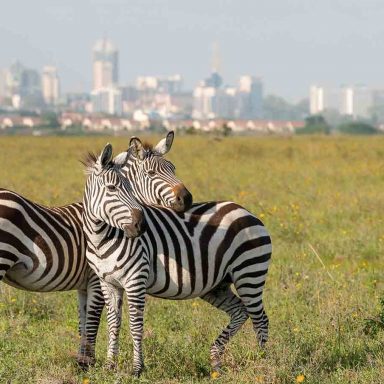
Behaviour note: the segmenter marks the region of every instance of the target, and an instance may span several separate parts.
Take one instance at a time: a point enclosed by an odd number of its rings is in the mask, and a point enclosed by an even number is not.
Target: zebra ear
[[[174,132],[172,131],[170,131],[165,138],[164,138],[154,147],[154,151],[160,154],[160,155],[164,155],[170,151],[173,141],[174,137]]]
[[[145,156],[145,152],[142,143],[139,138],[135,137],[131,137],[129,145],[132,151],[132,155],[135,157],[136,157],[141,160],[143,160]]]
[[[117,155],[113,160],[114,164],[121,166],[123,166],[127,163],[130,152],[128,150]]]
[[[99,162],[102,168],[103,168],[106,166],[111,162],[112,158],[112,152],[113,154],[112,147],[112,146],[109,142],[104,148],[99,158]]]

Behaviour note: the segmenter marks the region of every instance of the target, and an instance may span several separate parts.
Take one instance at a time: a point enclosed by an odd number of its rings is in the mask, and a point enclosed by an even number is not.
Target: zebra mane
[[[87,175],[91,173],[96,163],[98,158],[96,154],[93,152],[89,151],[82,157],[84,158],[80,159],[80,162],[84,165],[85,169],[84,171]]]
[[[99,156],[94,153],[95,152],[88,151],[82,159],[80,159],[80,161],[84,166],[85,167],[84,172],[87,175],[91,174],[95,169],[95,166],[98,160]],[[110,167],[114,166],[114,162],[112,160],[109,164]]]
[[[144,142],[142,143],[143,147],[146,151],[153,152],[153,145],[151,143],[147,142]]]

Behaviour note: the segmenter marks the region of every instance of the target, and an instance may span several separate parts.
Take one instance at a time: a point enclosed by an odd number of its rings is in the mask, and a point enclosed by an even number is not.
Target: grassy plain
[[[365,319],[377,315],[384,286],[384,138],[343,137],[245,138],[228,138],[221,140],[198,137],[177,137],[169,158],[177,165],[177,173],[193,193],[195,201],[212,200],[233,200],[243,205],[262,219],[271,233],[274,250],[264,298],[270,321],[270,340],[264,354],[259,350],[249,321],[230,344],[225,355],[225,374],[218,383],[384,383],[384,333],[364,334]],[[98,341],[96,367],[85,374],[77,369],[74,359],[78,343],[76,292],[44,294],[23,292],[1,284],[0,289],[0,383],[82,383],[85,377],[92,383],[129,383],[132,358],[132,346],[128,330],[128,318],[124,313],[119,373],[113,374],[103,368],[107,341],[104,315]],[[210,383],[209,346],[227,321],[226,316],[199,300],[176,302],[149,298],[147,304],[144,345],[146,369],[139,383]],[[78,160],[86,150],[102,148],[108,138],[53,138],[1,137],[0,142],[0,186],[14,190],[38,202],[48,205],[60,205],[80,200],[84,183],[84,176]],[[119,151],[126,147],[128,138],[109,138]]]

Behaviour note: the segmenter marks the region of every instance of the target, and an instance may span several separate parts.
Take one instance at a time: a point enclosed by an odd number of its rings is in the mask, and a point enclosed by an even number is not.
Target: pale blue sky
[[[20,59],[26,66],[38,68],[51,63],[58,66],[65,90],[89,90],[91,83],[91,47],[98,37],[108,35],[120,49],[120,78],[122,84],[132,82],[138,74],[165,74],[180,73],[185,77],[186,87],[191,88],[197,81],[209,75],[212,43],[218,42],[221,54],[222,70],[226,83],[234,84],[240,74],[252,74],[263,78],[266,90],[294,100],[307,95],[310,82],[322,82],[335,86],[345,83],[363,83],[375,87],[384,87],[384,0],[150,0],[67,0],[63,1],[47,0],[15,0],[3,3],[0,18],[0,67],[7,66],[16,59]]]

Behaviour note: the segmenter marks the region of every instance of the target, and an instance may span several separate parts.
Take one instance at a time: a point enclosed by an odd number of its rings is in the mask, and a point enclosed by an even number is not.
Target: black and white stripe
[[[187,299],[199,297],[227,313],[230,317],[230,321],[211,347],[211,362],[213,369],[220,369],[221,361],[220,357],[228,341],[250,316],[260,345],[264,345],[268,335],[268,319],[263,307],[262,296],[272,250],[270,237],[262,222],[242,207],[232,202],[212,202],[197,204],[184,213],[178,213],[166,208],[143,207],[146,225],[146,232],[139,237],[129,238],[124,235],[124,228],[118,225],[112,228],[101,219],[101,214],[97,218],[92,208],[94,193],[89,193],[90,189],[97,188],[97,183],[92,175],[87,182],[84,197],[84,229],[88,240],[87,259],[101,281],[101,285],[108,309],[109,340],[108,357],[111,364],[115,364],[118,348],[118,339],[121,320],[122,295],[125,290],[128,299],[131,334],[133,338],[134,350],[133,370],[135,375],[139,375],[143,368],[142,344],[144,307],[146,294],[169,299]],[[234,294],[230,287],[233,282],[239,297]],[[129,208],[128,204],[123,210]]]

